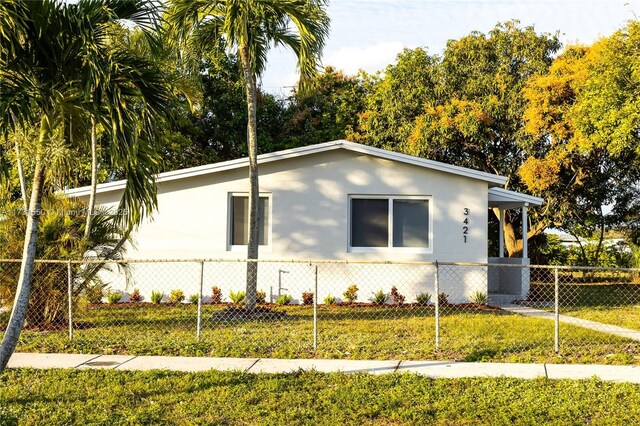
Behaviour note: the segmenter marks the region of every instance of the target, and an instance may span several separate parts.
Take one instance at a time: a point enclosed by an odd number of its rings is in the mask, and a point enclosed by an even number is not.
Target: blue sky
[[[426,47],[431,53],[441,53],[447,40],[461,37],[476,29],[486,33],[499,22],[517,19],[524,25],[534,25],[538,32],[560,32],[562,43],[578,43],[589,44],[602,36],[609,35],[635,16],[640,17],[640,0],[395,0],[332,0],[328,10],[332,21],[331,33],[324,52],[323,63],[341,69],[350,74],[356,73],[358,69],[374,72],[393,62],[398,52],[404,48]],[[276,49],[270,53],[268,68],[263,77],[262,84],[266,90],[273,93],[288,92],[287,86],[292,86],[297,80],[294,58],[292,52]]]

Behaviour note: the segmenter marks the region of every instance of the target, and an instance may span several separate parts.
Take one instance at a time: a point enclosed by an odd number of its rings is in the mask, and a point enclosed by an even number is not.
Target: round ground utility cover
[[[119,362],[107,361],[92,361],[94,362],[89,362],[85,363],[85,365],[93,367],[105,367],[117,365],[119,364]]]

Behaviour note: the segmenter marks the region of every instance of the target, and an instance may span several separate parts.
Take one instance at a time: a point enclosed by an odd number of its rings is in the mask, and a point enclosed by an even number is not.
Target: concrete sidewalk
[[[364,372],[374,374],[401,372],[414,373],[433,378],[492,377],[507,377],[529,379],[540,377],[551,379],[585,379],[595,377],[606,381],[640,383],[640,366],[628,366],[565,364],[484,363],[433,361],[402,361],[298,359],[234,358],[180,357],[109,355],[15,353],[9,361],[9,368],[65,368],[88,369],[145,370],[155,369],[188,372],[200,372],[209,370],[236,371],[251,373],[284,373],[302,370],[315,370],[321,372],[338,372],[349,373]]]

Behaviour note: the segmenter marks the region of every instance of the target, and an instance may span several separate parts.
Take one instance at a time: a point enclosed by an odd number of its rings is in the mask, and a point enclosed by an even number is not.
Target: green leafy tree
[[[524,190],[518,171],[526,156],[526,149],[537,142],[524,129],[522,118],[526,104],[522,91],[528,78],[545,73],[560,45],[557,35],[535,33],[534,27],[521,28],[516,21],[499,25],[487,34],[476,32],[457,40],[449,41],[442,57],[430,56],[422,49],[402,52],[395,65],[388,67],[385,76],[375,83],[367,98],[367,109],[360,115],[360,126],[355,138],[366,143],[423,157],[507,176],[507,189]],[[522,237],[519,233],[521,219],[517,212],[508,211],[505,218],[505,243],[510,256],[518,256],[522,250]],[[548,224],[543,210],[529,215],[533,222],[528,235],[531,238],[542,233]]]
[[[90,252],[92,257],[101,258],[108,254],[115,260],[121,259],[126,250],[118,242],[126,235],[113,213],[101,208],[95,209],[91,233],[87,236],[84,231],[86,226],[87,204],[75,199],[50,194],[44,197],[42,204],[43,213],[39,219],[36,252],[37,259],[53,260],[80,259]],[[67,299],[67,264],[40,263],[35,266],[31,294],[26,316],[27,325],[33,327],[43,327],[64,323]],[[0,222],[0,256],[5,259],[15,259],[20,258],[24,242],[26,219],[20,200],[3,204],[3,218]],[[98,276],[93,272],[103,265],[84,265],[72,264],[72,294],[77,297],[94,287],[104,287]],[[19,271],[16,263],[3,263],[0,267],[0,305],[9,304],[15,296]]]
[[[33,168],[21,266],[12,313],[0,347],[0,369],[4,368],[15,348],[27,310],[34,270],[34,261],[37,250],[37,237],[42,198],[45,192],[45,178],[52,160],[45,153],[58,131],[62,132],[61,140],[73,147],[82,142],[79,122],[95,110],[85,93],[91,79],[89,75],[102,73],[106,69],[97,63],[112,55],[128,56],[114,58],[111,64],[127,63],[133,66],[118,71],[120,75],[105,86],[106,94],[95,99],[108,99],[109,121],[111,132],[111,159],[113,168],[121,168],[128,179],[121,204],[127,214],[121,218],[122,223],[138,224],[144,214],[155,207],[155,187],[153,177],[157,169],[157,155],[150,138],[163,115],[170,95],[164,88],[164,78],[153,65],[127,52],[114,52],[108,47],[109,27],[123,18],[143,26],[153,26],[156,21],[154,4],[143,0],[84,0],[71,4],[45,0],[40,2],[20,1],[0,3],[0,116],[0,130],[4,134],[37,124],[38,137],[33,146]]]
[[[364,109],[364,98],[365,92],[363,76],[348,76],[328,65],[322,73],[315,77],[309,89],[301,92],[297,90],[291,96],[282,138],[286,141],[286,148],[292,148],[346,138],[358,126],[358,114]]]
[[[249,230],[247,259],[253,260],[258,258],[258,213],[259,191],[257,157],[258,147],[257,124],[257,110],[258,98],[257,77],[262,75],[267,63],[266,56],[271,46],[276,45],[289,48],[294,52],[298,60],[302,88],[317,71],[317,65],[329,27],[329,18],[324,9],[325,0],[173,0],[168,13],[170,20],[176,28],[179,39],[190,41],[191,51],[195,52],[210,49],[223,39],[227,49],[237,55],[243,73],[247,106],[247,142],[249,162]],[[256,304],[257,278],[257,262],[247,262],[247,274],[246,305],[248,309],[254,309]]]

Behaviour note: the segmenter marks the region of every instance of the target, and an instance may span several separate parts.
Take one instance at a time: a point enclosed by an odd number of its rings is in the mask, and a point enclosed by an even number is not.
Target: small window
[[[429,216],[429,199],[425,197],[405,197],[397,196],[371,197],[354,196],[350,200],[350,248],[401,248],[428,249],[430,232]]]
[[[231,245],[238,246],[248,245],[249,227],[249,197],[245,195],[233,195],[231,198],[231,219],[230,223]],[[259,245],[266,246],[269,242],[270,219],[269,214],[269,197],[261,197],[259,199],[259,214],[258,218],[259,236]]]

